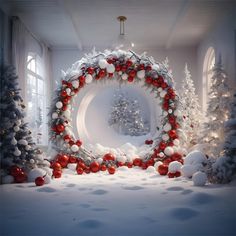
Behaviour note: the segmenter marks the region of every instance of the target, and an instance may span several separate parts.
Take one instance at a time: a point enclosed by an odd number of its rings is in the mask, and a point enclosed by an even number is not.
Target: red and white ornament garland
[[[78,174],[85,172],[95,172],[108,169],[109,173],[114,173],[113,167],[124,165],[131,166],[139,166],[145,169],[149,166],[160,160],[167,164],[173,161],[182,161],[182,156],[176,148],[179,144],[179,123],[178,98],[174,89],[172,79],[164,65],[156,63],[145,55],[139,56],[131,51],[127,52],[119,50],[118,51],[108,52],[97,54],[89,55],[78,62],[66,73],[64,73],[64,78],[52,109],[51,114],[52,120],[50,121],[51,129],[51,140],[63,157],[64,153],[69,158],[74,158],[86,164],[84,165],[89,167],[89,171],[85,168],[80,166],[76,169]],[[163,129],[159,138],[153,143],[156,145],[152,153],[144,158],[137,160],[132,163],[122,163],[113,156],[109,161],[104,157],[94,156],[84,148],[80,139],[77,140],[71,129],[71,118],[70,118],[73,99],[83,87],[95,81],[106,80],[111,80],[116,78],[121,83],[134,83],[142,80],[147,87],[151,88],[153,93],[160,99],[164,117],[163,122]],[[61,175],[60,170],[53,168],[55,173],[53,175],[56,177]],[[147,144],[151,144],[150,139]],[[65,167],[62,162],[61,167]],[[141,164],[136,164],[141,161]]]

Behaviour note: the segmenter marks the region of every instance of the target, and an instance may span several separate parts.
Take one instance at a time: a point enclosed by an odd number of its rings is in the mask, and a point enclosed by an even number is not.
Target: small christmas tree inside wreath
[[[179,138],[180,128],[180,115],[178,109],[178,97],[173,86],[173,80],[164,64],[160,63],[156,63],[153,59],[148,57],[144,54],[140,56],[132,51],[124,51],[120,50],[112,51],[107,50],[103,53],[97,53],[94,51],[75,63],[67,72],[63,72],[61,85],[54,100],[50,113],[51,117],[49,124],[51,128],[50,132],[52,145],[59,152],[51,166],[59,163],[62,167],[66,167],[68,163],[77,163],[77,170],[78,174],[94,172],[108,169],[109,173],[113,174],[116,167],[125,165],[129,167],[135,166],[139,166],[144,169],[150,166],[154,166],[156,162],[161,161],[166,165],[173,161],[178,161],[182,162],[182,155]],[[151,88],[151,92],[159,98],[163,113],[162,128],[160,136],[154,140],[152,151],[144,157],[134,159],[132,163],[128,162],[125,158],[117,158],[109,152],[103,156],[95,155],[90,151],[86,150],[83,146],[82,140],[76,139],[74,134],[71,129],[71,112],[73,99],[83,87],[95,81],[113,80],[111,79],[118,79],[120,83],[134,83],[141,80],[147,87]],[[54,171],[58,170],[54,167]]]

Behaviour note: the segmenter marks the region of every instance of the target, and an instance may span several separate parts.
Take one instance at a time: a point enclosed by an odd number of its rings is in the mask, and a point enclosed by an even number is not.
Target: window
[[[43,73],[42,63],[41,59],[38,55],[33,53],[29,53],[27,57],[27,110],[27,116],[28,122],[32,132],[32,136],[36,144],[41,145],[46,145],[48,141],[47,125],[46,102],[46,88]]]
[[[207,51],[204,59],[203,72],[203,110],[205,111],[207,110],[208,96],[208,95],[210,91],[211,84],[212,70],[215,64],[215,51],[213,47],[209,47]]]

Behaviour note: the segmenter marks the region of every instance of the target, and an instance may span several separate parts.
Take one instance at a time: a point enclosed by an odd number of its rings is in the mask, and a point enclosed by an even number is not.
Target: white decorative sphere
[[[175,139],[173,142],[175,146],[179,146],[180,142],[179,139]]]
[[[3,176],[2,179],[2,184],[10,184],[14,182],[14,177],[10,175],[5,175],[7,176]]]
[[[164,157],[164,153],[162,152],[160,152],[159,155],[161,158]]]
[[[79,147],[75,144],[71,146],[72,153],[73,152],[77,152],[79,149]]]
[[[53,114],[52,112],[52,119],[57,119],[58,117],[58,113],[54,112]]]
[[[106,70],[107,68],[107,72],[110,73],[114,73],[115,71],[115,66],[112,64],[108,64]]]
[[[181,172],[182,176],[189,178],[191,178],[196,171],[194,166],[192,165],[186,164],[181,167]]]
[[[166,123],[163,128],[165,132],[166,132],[170,131],[172,127],[171,126],[169,123]]]
[[[143,79],[145,76],[145,70],[141,70],[137,72],[137,76],[139,79]]]
[[[117,157],[117,161],[124,163],[125,163],[127,159],[124,155],[121,155]]]
[[[201,151],[195,150],[191,152],[185,157],[184,162],[184,164],[191,164],[195,165],[196,164],[200,164],[206,162],[207,160],[206,156],[201,152]]]
[[[27,140],[21,139],[18,141],[18,144],[26,146],[27,144],[28,146],[28,144]]]
[[[28,174],[28,181],[30,182],[34,182],[37,177],[43,177],[46,173],[46,171],[40,168],[35,168],[31,170],[30,171]]]
[[[121,78],[122,76],[122,80],[127,80],[128,78],[128,76],[125,72],[124,74],[122,74]]]
[[[195,186],[204,186],[206,184],[207,180],[207,175],[203,172],[199,171],[195,173],[194,173],[192,177],[193,182]]]
[[[44,178],[45,184],[49,184],[51,181],[51,177],[47,174]]]
[[[162,87],[158,88],[158,92],[162,92],[164,90],[161,88]]]
[[[179,110],[175,110],[174,113],[174,115],[178,117],[181,116],[181,112]]]
[[[101,69],[105,69],[108,65],[108,62],[104,59],[100,59],[98,63],[98,64]]]
[[[79,81],[75,80],[73,82],[72,80],[72,85],[76,90],[79,86]]]
[[[28,151],[32,148],[31,147],[30,145],[26,145],[25,150]]]
[[[161,165],[164,163],[160,161],[157,161],[154,165],[155,169],[156,169]]]
[[[46,173],[44,175],[47,173],[47,175],[52,176],[53,170],[49,167],[42,167],[43,171],[44,169]]]
[[[12,153],[16,156],[20,156],[21,155],[21,151],[18,149],[14,149],[16,150]]]
[[[68,96],[69,95],[71,94],[71,89],[70,88],[66,88],[66,92]]]
[[[17,141],[14,137],[11,141],[11,142],[12,145],[16,145],[17,143]]]
[[[170,156],[174,154],[174,151],[172,147],[166,147],[164,151],[164,153],[168,156]]]
[[[152,69],[158,71],[160,69],[159,65],[155,64],[153,66],[152,64]]]
[[[163,113],[164,116],[167,116],[168,114],[165,110]]]
[[[15,126],[14,129],[15,132],[18,132],[20,130],[19,126]]]
[[[14,123],[18,126],[22,125],[21,124],[21,120],[18,120]]]
[[[102,158],[98,158],[97,161],[100,165],[103,161],[103,159]]]
[[[123,75],[121,74],[124,72],[120,71],[118,73],[119,75]]]
[[[70,118],[71,114],[70,110],[67,110],[63,112],[63,116],[66,118]]]
[[[177,161],[174,161],[170,163],[169,166],[169,172],[174,173],[178,171],[181,171],[182,164],[181,163]]]
[[[153,166],[149,166],[146,170],[147,172],[152,173],[156,173],[156,168]]]
[[[172,109],[169,109],[168,112],[170,114],[173,112]]]
[[[160,97],[164,98],[167,92],[164,90],[160,92]]]
[[[56,108],[60,109],[61,108],[63,107],[63,103],[60,101],[59,100],[56,104]]]
[[[162,138],[164,141],[168,141],[169,139],[169,135],[168,134],[164,134],[163,136],[162,134]]]
[[[30,159],[30,163],[33,164],[35,163],[35,160],[34,159]]]
[[[91,74],[87,74],[85,80],[86,83],[88,84],[92,82],[93,80],[93,78]]]

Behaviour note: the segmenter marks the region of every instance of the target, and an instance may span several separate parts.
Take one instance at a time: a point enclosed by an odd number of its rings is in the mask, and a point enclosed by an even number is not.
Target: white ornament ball
[[[117,157],[117,161],[124,163],[126,162],[127,158],[125,156],[121,155]]]
[[[16,149],[13,154],[16,156],[20,156],[21,155],[21,151],[18,149]]]
[[[166,132],[170,131],[172,127],[171,126],[168,122],[167,124],[165,124],[163,128],[165,132]]]
[[[185,157],[184,162],[184,164],[191,164],[195,165],[196,164],[200,164],[206,162],[207,160],[206,156],[200,151],[196,150],[191,152]]]
[[[140,79],[144,79],[145,75],[145,70],[141,70],[137,72],[137,77]]]
[[[27,144],[28,146],[28,144],[27,140],[21,139],[18,141],[18,144],[26,146]]]
[[[28,181],[30,182],[34,182],[37,177],[43,177],[46,173],[46,171],[40,168],[35,168],[31,170],[30,171],[28,174]]]
[[[179,146],[180,142],[179,139],[175,139],[173,142],[175,146]]]
[[[60,101],[59,100],[56,104],[56,108],[60,109],[61,108],[63,107],[63,103]]]
[[[11,141],[11,142],[12,145],[16,145],[17,143],[17,141],[14,137]]]
[[[99,60],[98,64],[101,69],[105,69],[108,65],[108,62],[104,59],[100,59],[102,60]]]
[[[44,174],[45,175],[47,173],[47,175],[52,176],[53,172],[53,170],[49,167],[43,167],[41,168],[47,172]]]
[[[115,71],[115,66],[112,64],[108,64],[106,70],[107,68],[107,72],[110,73],[114,73]]]
[[[168,156],[170,156],[174,154],[174,151],[172,147],[166,147],[164,151],[164,153]]]
[[[67,110],[63,112],[63,116],[66,118],[70,118],[71,114],[70,110]]]
[[[118,73],[119,75],[123,75],[121,74],[124,72],[120,71]]]
[[[14,123],[18,126],[22,125],[21,124],[21,120],[18,120]]]
[[[20,130],[19,126],[15,126],[14,129],[15,132],[18,132]]]
[[[170,115],[172,113],[172,109],[169,109],[168,112]]]
[[[128,78],[128,76],[125,72],[124,74],[122,74],[121,78],[122,76],[122,80],[127,80]]]
[[[35,160],[34,159],[30,159],[30,163],[33,164],[35,163]]]
[[[177,161],[174,161],[170,163],[169,166],[169,172],[174,173],[177,171],[181,171],[182,164],[181,163]]]
[[[79,81],[75,80],[73,82],[72,80],[72,85],[76,90],[79,86]]]
[[[52,119],[57,119],[58,117],[58,113],[54,112],[53,114],[52,112]]]
[[[159,155],[161,158],[164,157],[164,153],[162,152],[160,152]]]
[[[169,139],[169,135],[165,134],[163,136],[162,134],[162,138],[164,141],[168,141]]]
[[[2,184],[10,184],[14,182],[14,177],[10,175],[5,175],[7,176],[3,176],[2,179]]]
[[[71,148],[72,152],[76,152],[80,149],[79,148],[78,146],[74,144],[74,145],[71,146]]]
[[[181,169],[181,175],[188,178],[191,178],[196,171],[194,166],[192,165],[186,164],[182,166]]]
[[[25,150],[28,151],[32,148],[31,147],[30,145],[26,145]]]
[[[192,177],[193,182],[195,186],[204,186],[206,184],[207,180],[207,175],[203,172],[199,171],[195,173],[194,173]]]
[[[181,114],[182,113],[178,110],[175,110],[174,113],[175,116],[179,117]]]
[[[92,82],[93,80],[93,78],[91,74],[87,74],[85,80],[86,83],[88,84]]]
[[[156,168],[153,166],[149,166],[146,170],[147,172],[152,173],[156,173]]]
[[[158,92],[162,92],[164,90],[162,88],[158,88]]]
[[[167,92],[164,90],[160,92],[160,97],[164,98]]]
[[[102,158],[98,158],[97,161],[100,165],[103,161],[103,159]]]
[[[66,88],[66,92],[68,96],[69,95],[71,94],[71,89],[70,88]]]
[[[47,174],[44,178],[45,184],[49,184],[51,181],[51,177]]]
[[[155,169],[156,169],[161,165],[164,163],[160,161],[157,161],[154,165]]]
[[[163,113],[164,116],[167,116],[168,114],[165,110]]]

